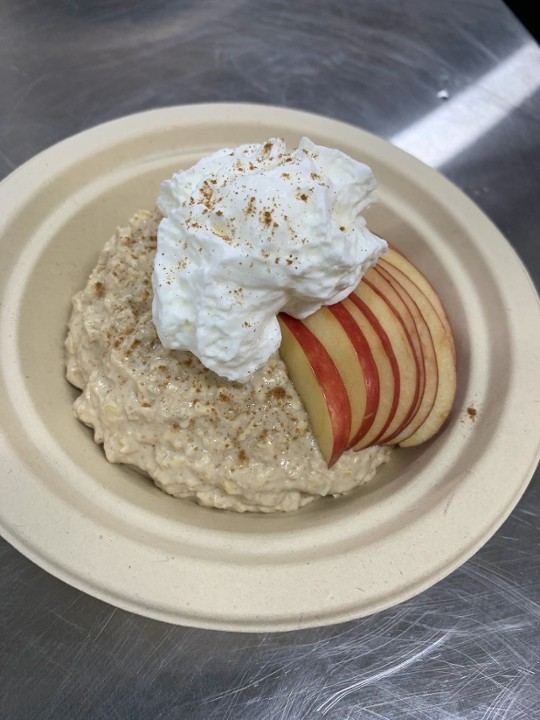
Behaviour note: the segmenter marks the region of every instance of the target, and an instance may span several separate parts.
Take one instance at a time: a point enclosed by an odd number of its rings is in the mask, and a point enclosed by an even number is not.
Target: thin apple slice
[[[416,400],[408,419],[393,435],[385,440],[385,444],[391,444],[400,431],[417,413],[423,400],[425,385],[425,371],[423,351],[415,320],[412,313],[407,304],[393,286],[391,282],[378,271],[376,265],[367,272],[362,281],[374,288],[384,298],[401,321],[413,352],[418,378]]]
[[[332,359],[323,345],[301,321],[283,313],[278,316],[282,334],[280,354],[287,367],[288,373],[306,410],[314,437],[328,466],[332,466],[347,447],[351,429],[351,407],[344,383]]]
[[[415,325],[416,333],[411,333],[412,340],[420,345],[420,352],[423,368],[424,383],[420,395],[418,406],[409,423],[402,428],[401,432],[392,438],[392,444],[398,444],[414,433],[424,423],[432,408],[436,397],[438,382],[438,366],[431,336],[428,326],[418,306],[411,297],[397,281],[383,268],[379,264],[372,270],[383,279],[401,299],[408,308]]]
[[[362,425],[366,414],[367,400],[367,390],[361,358],[353,345],[353,338],[345,329],[343,325],[329,307],[323,306],[316,312],[301,321],[307,327],[325,348],[330,356],[340,375],[345,386],[349,398],[351,410],[351,427],[347,445],[353,441]],[[351,319],[351,325],[355,322]]]
[[[438,379],[437,392],[433,406],[425,421],[411,435],[400,441],[400,446],[407,447],[421,444],[429,439],[437,433],[450,413],[456,393],[456,377],[455,348],[452,335],[447,330],[431,300],[432,288],[429,299],[423,291],[408,275],[395,265],[390,263],[381,263],[381,267],[387,270],[405,290],[416,303],[428,326],[431,336],[436,357],[438,370]]]
[[[420,270],[400,251],[390,244],[387,250],[378,260],[384,262],[391,264],[399,269],[417,285],[431,303],[440,319],[450,340],[452,347],[452,351],[455,359],[456,355],[455,344],[452,329],[448,317],[440,298],[430,283]]]
[[[362,303],[361,308],[380,335],[397,379],[397,403],[394,414],[390,422],[379,437],[375,438],[373,442],[383,444],[389,441],[409,420],[417,404],[419,383],[417,363],[412,346],[398,313],[388,300],[365,277],[349,297],[355,303]]]
[[[423,348],[418,333],[416,318],[410,308],[408,303],[404,300],[394,287],[390,279],[380,272],[376,265],[367,271],[363,280],[375,288],[389,303],[399,317],[403,325],[413,351],[419,375],[420,386],[419,391],[420,396],[423,392],[425,380],[424,372]]]
[[[371,428],[376,419],[380,398],[380,389],[379,372],[369,344],[363,332],[347,308],[340,302],[327,308],[334,315],[341,325],[349,338],[361,367],[361,372],[356,379],[356,383],[363,382],[364,386],[365,400],[364,415],[360,424],[355,433],[350,436],[349,447],[356,445],[366,434]],[[348,389],[350,400],[352,407],[357,401],[356,389],[349,384]]]
[[[399,392],[399,370],[396,362],[391,361],[392,353],[386,349],[390,347],[390,342],[373,314],[360,299],[351,294],[348,298],[340,302],[353,318],[367,341],[378,372],[380,390],[378,407],[373,421],[361,436],[356,439],[353,449],[360,450],[368,447],[374,443],[386,430],[393,418],[398,404]]]

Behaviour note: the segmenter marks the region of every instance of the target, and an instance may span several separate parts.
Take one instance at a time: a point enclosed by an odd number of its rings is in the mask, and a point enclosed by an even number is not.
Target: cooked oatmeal
[[[307,416],[278,355],[274,355],[246,384],[233,383],[206,369],[190,351],[165,350],[158,339],[151,316],[152,293],[151,278],[156,248],[156,234],[160,213],[139,212],[126,228],[119,229],[105,246],[84,290],[75,295],[66,346],[68,380],[83,392],[73,405],[76,417],[94,429],[95,441],[103,444],[108,461],[138,466],[164,491],[177,497],[194,499],[201,505],[240,511],[291,511],[321,496],[343,494],[371,479],[379,465],[388,459],[390,449],[378,447],[346,453],[328,470],[309,428]]]

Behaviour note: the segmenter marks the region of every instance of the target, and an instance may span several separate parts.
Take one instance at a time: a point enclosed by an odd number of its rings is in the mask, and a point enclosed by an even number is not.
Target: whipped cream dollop
[[[374,200],[375,179],[370,168],[339,151],[316,145],[304,137],[295,151],[289,153],[282,139],[222,149],[162,183],[157,205],[163,216],[158,229],[157,249],[153,275],[153,322],[165,348],[190,350],[206,367],[229,379],[244,383],[278,348],[282,337],[276,315],[281,311],[303,319],[324,305],[335,304],[350,294],[387,245],[367,229],[362,213]]]

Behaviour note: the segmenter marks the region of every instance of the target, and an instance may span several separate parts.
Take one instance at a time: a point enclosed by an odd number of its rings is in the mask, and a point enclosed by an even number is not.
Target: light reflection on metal
[[[472,145],[503,120],[540,88],[540,49],[537,43],[531,40],[523,45],[503,62],[462,91],[446,100],[444,104],[389,139],[392,143],[434,167],[440,167]]]

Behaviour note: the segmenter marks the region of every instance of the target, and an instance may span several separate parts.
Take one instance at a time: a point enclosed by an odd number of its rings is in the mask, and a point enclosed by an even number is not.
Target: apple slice
[[[422,273],[393,247],[365,275],[362,281],[347,299],[332,306],[324,307],[302,321],[281,313],[279,318],[282,334],[280,352],[292,381],[306,409],[314,436],[329,467],[349,448],[360,450],[376,444],[398,444],[405,447],[419,444],[431,438],[439,430],[451,410],[456,390],[455,346],[450,326],[440,299]]]
[[[401,429],[416,415],[423,400],[425,387],[425,369],[422,345],[418,333],[415,319],[408,305],[393,286],[391,282],[380,273],[375,266],[366,273],[362,281],[375,290],[380,296],[384,298],[402,324],[413,353],[418,378],[416,398],[409,417],[402,425]],[[390,444],[399,433],[400,429],[391,436],[385,439],[384,444]]]
[[[387,348],[390,343],[375,317],[359,298],[353,301],[354,293],[339,304],[343,306],[353,318],[368,343],[373,359],[377,368],[380,388],[378,409],[371,424],[367,424],[362,435],[356,437],[356,441],[352,446],[354,450],[360,450],[368,447],[385,432],[393,417],[398,404],[399,386],[399,371],[396,363],[391,361]]]
[[[368,366],[368,373],[378,373],[371,357],[372,370],[369,361],[369,357],[365,357],[365,353],[371,355],[365,339],[356,336],[361,333],[349,314],[350,322],[347,326],[343,313],[348,315],[347,311],[343,309],[335,315],[330,308],[324,306],[301,322],[306,326],[326,349],[338,371],[343,381],[349,398],[351,410],[351,426],[348,445],[355,439],[368,413],[372,412],[371,407],[378,402],[378,396],[373,398],[374,392],[370,392],[369,402],[371,410],[367,411],[368,399],[368,389],[371,390],[372,383],[367,382],[363,366]],[[378,390],[378,375],[377,377],[377,392]],[[359,346],[363,339],[363,346]]]
[[[451,342],[454,359],[456,356],[456,352],[452,329],[446,312],[442,303],[437,293],[422,272],[402,253],[390,244],[388,249],[379,259],[379,261],[386,262],[398,268],[418,286],[431,303],[439,317]]]
[[[380,259],[381,265],[404,289],[417,305],[428,326],[431,336],[436,358],[438,370],[438,380],[436,397],[430,412],[423,423],[411,434],[400,441],[401,447],[406,447],[421,444],[436,434],[448,416],[452,407],[456,391],[456,377],[455,346],[453,340],[453,335],[449,334],[438,312],[431,301],[431,296],[436,294],[428,283],[431,289],[429,298],[424,292],[409,276],[394,264],[385,262]]]
[[[356,445],[372,427],[378,411],[380,398],[380,389],[379,372],[367,339],[358,324],[342,302],[327,307],[329,311],[333,314],[342,326],[352,344],[361,367],[361,374],[356,380],[357,384],[363,379],[366,397],[364,415],[360,425],[351,436],[349,443],[349,447]],[[354,406],[356,399],[356,390],[349,384],[348,389],[351,405]]]
[[[286,365],[290,377],[303,403],[309,418],[312,431],[328,467],[332,466],[348,446],[351,424],[351,407],[344,383],[331,357],[323,345],[305,325],[302,321],[282,313],[278,317],[282,334],[280,354]]]
[[[389,288],[400,297],[402,301],[407,307],[414,322],[416,332],[411,332],[411,338],[415,345],[419,344],[420,357],[423,367],[423,375],[424,383],[420,394],[418,406],[409,423],[396,435],[392,439],[392,444],[398,444],[416,431],[428,416],[433,406],[437,392],[438,380],[438,369],[436,357],[430,332],[426,322],[418,306],[411,297],[397,281],[378,264],[373,270],[375,274],[385,280]],[[389,296],[393,297],[391,290],[387,289]]]
[[[378,333],[380,337],[393,369],[393,373],[396,378],[397,400],[394,413],[388,424],[381,433],[373,442],[383,444],[391,439],[409,421],[417,403],[419,392],[418,367],[411,343],[408,337],[400,316],[388,300],[370,283],[368,279],[364,278],[350,296],[352,301],[357,304],[361,303],[362,310]]]

